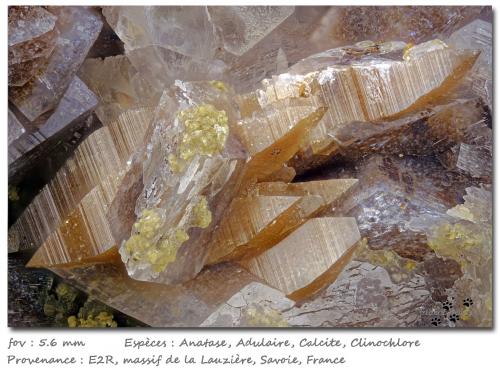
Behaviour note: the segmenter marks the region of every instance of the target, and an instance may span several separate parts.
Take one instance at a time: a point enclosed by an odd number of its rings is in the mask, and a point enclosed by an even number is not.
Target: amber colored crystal
[[[251,257],[271,247],[317,212],[323,204],[321,197],[315,196],[294,197],[290,196],[251,196],[246,198],[235,199],[214,234],[209,248],[210,252],[208,259],[209,264]]]
[[[318,289],[318,284],[324,280],[324,274],[335,275],[341,272],[343,267],[348,262],[353,247],[361,238],[354,218],[339,218],[325,217],[311,219],[272,248],[254,258],[242,263],[251,272],[265,281],[270,285],[284,292],[290,298],[296,300],[302,299]],[[330,272],[335,269],[335,273]]]
[[[39,247],[45,240],[58,226],[78,205],[87,193],[105,180],[110,181],[125,165],[129,155],[140,143],[151,114],[151,110],[144,108],[125,112],[115,121],[91,134],[77,149],[74,154],[57,173],[54,178],[35,198],[9,231],[9,250],[27,249]]]
[[[110,204],[115,194],[121,176],[117,175],[113,178],[111,177],[94,188],[87,194],[83,198],[76,208],[60,223],[57,229],[52,232],[36,252],[28,264],[29,267],[48,267],[72,264],[79,264],[95,260],[95,258],[108,252],[115,244],[106,215]]]
[[[272,195],[295,196],[314,195],[321,196],[323,201],[323,210],[339,201],[348,194],[350,194],[358,182],[358,179],[331,179],[329,180],[324,180],[292,183],[276,182],[263,182],[256,185],[256,193],[260,195]]]

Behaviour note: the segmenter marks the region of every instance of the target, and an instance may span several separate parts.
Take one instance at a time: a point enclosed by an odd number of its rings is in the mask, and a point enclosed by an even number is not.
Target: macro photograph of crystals
[[[10,327],[204,327],[457,328],[492,327],[492,196],[493,164],[492,105],[493,10],[490,6],[12,6],[8,7],[8,256],[8,323]]]

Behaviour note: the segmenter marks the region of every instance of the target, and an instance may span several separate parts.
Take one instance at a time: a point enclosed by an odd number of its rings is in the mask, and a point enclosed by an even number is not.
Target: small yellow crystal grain
[[[138,220],[134,225],[135,228],[139,234],[146,238],[151,239],[157,234],[160,228],[162,223],[162,219],[160,214],[158,210],[152,209],[145,209],[142,213]]]
[[[194,226],[205,228],[211,223],[212,219],[212,215],[208,207],[208,203],[206,197],[203,196],[193,209],[194,222]]]
[[[223,81],[218,80],[214,80],[210,82],[212,86],[224,92],[227,91],[227,88]]]
[[[209,104],[205,104],[195,107],[186,109],[179,112],[179,118],[184,126],[184,130],[181,141],[179,152],[179,156],[182,160],[189,161],[197,154],[201,155],[210,156],[223,150],[229,132],[228,119],[226,112],[222,110],[218,110],[213,106]]]

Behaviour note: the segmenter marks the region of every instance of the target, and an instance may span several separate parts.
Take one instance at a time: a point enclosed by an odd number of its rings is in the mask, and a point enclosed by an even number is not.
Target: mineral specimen
[[[202,272],[194,279],[186,283],[176,285],[154,284],[138,281],[129,277],[123,264],[97,264],[73,269],[54,268],[53,271],[85,290],[95,298],[108,303],[112,307],[154,327],[163,327],[168,326],[175,327],[198,326],[204,322],[207,318],[229,299],[250,284],[259,280],[240,267],[228,264],[220,264]],[[275,297],[290,302],[282,295],[276,294]],[[277,307],[285,306],[277,302]]]
[[[275,182],[271,183],[264,182],[257,184],[256,192],[258,195],[235,199],[213,235],[208,259],[208,263],[239,259],[255,256],[270,248],[295,229],[312,217],[319,214],[335,202],[343,198],[357,182],[357,180],[347,179],[345,180],[332,180],[291,184]],[[237,219],[238,223],[233,222]]]
[[[222,327],[244,327],[248,326],[253,327],[285,327],[289,325],[282,315],[282,312],[294,306],[294,302],[283,297],[283,293],[257,282],[253,282],[244,287],[224,303],[203,322],[200,326]]]
[[[467,81],[472,85],[472,89],[477,95],[482,97],[487,104],[491,107],[492,101],[492,74],[493,70],[492,57],[492,24],[486,21],[477,19],[463,27],[452,34],[446,42],[456,48],[469,49],[474,49],[482,51],[472,70],[467,77]]]
[[[102,125],[82,141],[80,145],[9,229],[9,252],[20,251],[30,259],[27,266],[47,268],[117,311],[112,311],[93,301],[63,317],[65,327],[111,327],[117,324],[119,311],[152,326],[225,326],[270,327],[303,326],[451,327],[491,326],[492,322],[492,60],[492,15],[489,7],[214,7],[119,6],[115,7],[11,7],[9,13],[9,178],[23,177],[22,164],[40,154],[43,146],[90,115]],[[9,185],[9,204],[16,203],[25,191],[16,180]],[[97,45],[88,53],[102,28]],[[96,94],[82,94],[87,87]]]
[[[294,12],[294,7],[262,6],[242,6],[240,7],[209,7],[210,18],[223,41],[224,48],[228,51],[239,56],[245,53],[268,34]]]

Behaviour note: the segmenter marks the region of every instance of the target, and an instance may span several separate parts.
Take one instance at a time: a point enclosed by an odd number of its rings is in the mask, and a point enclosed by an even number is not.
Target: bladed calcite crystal
[[[39,248],[45,240],[74,209],[89,191],[104,181],[113,182],[121,170],[124,170],[130,154],[142,143],[141,139],[150,120],[152,113],[148,108],[126,111],[115,121],[91,134],[77,149],[73,155],[56,174],[54,178],[35,198],[9,231],[9,251],[15,251],[21,249]],[[64,256],[64,252],[59,252]]]
[[[222,220],[212,239],[209,256],[208,263],[212,263],[229,260],[246,259],[256,256],[270,248],[309,219],[320,214],[347,195],[358,181],[354,179],[339,179],[341,180],[314,181],[303,183],[264,182],[256,184],[255,194],[245,198],[236,198],[232,203],[226,215]],[[240,220],[236,224],[234,220]]]
[[[119,311],[152,326],[263,327],[487,327],[492,325],[492,186],[493,181],[492,78],[492,13],[489,7],[413,7],[182,6],[40,7],[9,7],[9,205],[19,210],[8,219],[10,260],[22,255],[30,267],[50,269],[66,281]],[[26,181],[31,176],[22,167],[34,158],[51,160],[74,127],[95,122],[98,127],[68,139],[80,143],[36,189],[43,188],[28,206]],[[84,315],[69,320],[72,327],[96,322]],[[114,325],[109,315],[103,315],[100,323]]]
[[[334,276],[333,280],[342,270],[355,248],[356,244],[361,238],[354,218],[339,218],[325,217],[311,219],[272,248],[256,257],[244,262],[245,266],[254,274],[273,286],[284,292],[293,300],[299,300],[311,294],[310,290],[316,291],[322,288],[323,278]],[[303,248],[304,244],[310,246],[307,250]]]
[[[58,227],[48,236],[29,262],[28,267],[47,267],[83,263],[91,261],[97,262],[101,257],[104,261],[118,253],[109,250],[116,245],[107,218],[107,211],[122,177],[118,175],[103,181],[84,196],[75,209],[61,221]]]
[[[241,259],[263,251],[271,247],[289,233],[299,226],[320,209],[322,202],[320,197],[263,196],[238,198],[233,201],[227,213],[212,238],[208,263],[210,264],[225,261]],[[237,224],[233,220],[238,220]]]
[[[57,19],[56,24],[59,34],[53,51],[49,58],[47,66],[42,73],[37,76],[30,83],[20,87],[12,87],[9,92],[9,99],[31,122],[42,114],[54,108],[72,80],[74,75],[97,37],[102,27],[102,22],[98,15],[93,10],[82,7],[50,7],[50,11]]]
[[[306,97],[316,104],[328,108],[324,117],[312,131],[308,140],[302,144],[302,151],[291,163],[300,169],[301,165],[307,167],[315,162],[314,155],[328,159],[337,146],[333,136],[335,131],[357,122],[365,122],[369,123],[398,118],[423,109],[427,103],[444,95],[456,85],[475,62],[479,52],[468,50],[454,49],[439,41],[432,41],[407,48],[404,60],[382,59],[379,64],[372,58],[362,56],[383,53],[385,49],[371,42],[357,48],[361,57],[353,60],[348,48],[332,50],[329,55],[319,54],[289,72],[264,81],[261,88],[254,93],[244,96],[238,101],[243,115],[251,115],[260,108],[291,98]],[[388,52],[402,50],[397,42],[387,47]],[[316,67],[321,66],[320,71],[309,70],[312,66]]]

